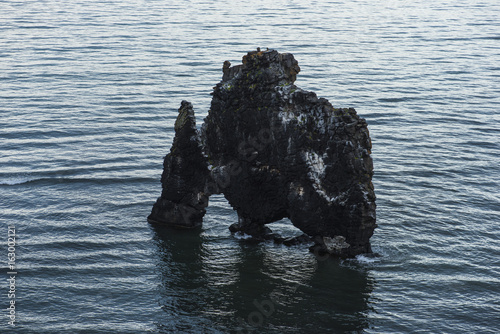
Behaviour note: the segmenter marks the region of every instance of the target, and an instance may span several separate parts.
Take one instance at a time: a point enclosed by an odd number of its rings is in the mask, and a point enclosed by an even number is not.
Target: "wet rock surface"
[[[171,151],[165,158],[162,180],[163,193],[155,203],[149,221],[180,227],[195,227],[201,224],[210,195],[222,193],[238,214],[238,221],[229,227],[232,232],[246,233],[258,240],[272,239],[287,244],[314,240],[313,251],[349,257],[364,253],[371,253],[370,239],[376,226],[374,189],[371,180],[373,173],[370,138],[366,122],[351,108],[335,108],[326,100],[295,86],[294,82],[300,69],[292,54],[281,54],[274,50],[248,52],[241,65],[233,66],[227,61],[223,66],[223,80],[214,87],[211,107],[199,134],[196,129],[192,107],[188,102],[183,101],[175,127],[176,133]],[[266,225],[286,217],[308,236],[285,241],[274,235]]]

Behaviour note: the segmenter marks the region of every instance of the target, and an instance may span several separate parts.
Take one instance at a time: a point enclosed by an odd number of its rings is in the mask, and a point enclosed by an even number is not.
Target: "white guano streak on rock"
[[[297,118],[293,112],[291,111],[284,110],[280,110],[278,114],[280,117],[282,121],[283,125],[285,125],[289,123],[291,121]]]
[[[311,182],[313,187],[319,195],[321,195],[325,199],[330,202],[336,202],[341,201],[342,197],[344,197],[346,193],[342,193],[337,196],[329,196],[321,184],[321,180],[324,176],[325,172],[325,165],[322,157],[315,152],[304,152],[305,160],[308,166],[308,176]]]

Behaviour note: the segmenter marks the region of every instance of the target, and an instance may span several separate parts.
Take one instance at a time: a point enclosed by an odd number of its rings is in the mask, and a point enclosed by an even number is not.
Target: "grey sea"
[[[26,0],[0,2],[0,242],[2,273],[0,288],[0,333],[499,333],[500,327],[500,5],[499,0],[360,0],[340,1],[256,0],[252,1],[108,0]],[[286,246],[269,243],[254,244],[231,235],[227,227],[238,218],[223,196],[213,196],[201,231],[176,231],[151,226],[145,220],[161,190],[162,162],[172,143],[177,110],[182,100],[193,102],[199,125],[209,111],[212,87],[221,79],[224,60],[239,64],[242,56],[258,47],[293,53],[302,69],[295,84],[328,99],[335,107],[354,107],[367,121],[373,144],[378,227],[371,241],[378,258],[359,256],[353,260],[319,259],[308,251],[308,245]],[[269,226],[286,237],[301,234],[285,219]],[[9,232],[15,233],[15,246],[8,242]]]

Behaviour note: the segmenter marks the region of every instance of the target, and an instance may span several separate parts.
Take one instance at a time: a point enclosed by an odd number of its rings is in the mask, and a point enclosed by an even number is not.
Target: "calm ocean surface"
[[[249,1],[161,1],[29,0],[0,2],[0,201],[2,268],[7,267],[7,225],[15,226],[17,236],[16,259],[16,328],[8,326],[7,270],[2,271],[0,333],[344,333],[498,333],[500,329],[500,9],[499,0]],[[308,252],[307,245],[288,247],[266,243],[254,245],[231,236],[228,227],[237,217],[221,195],[213,197],[201,232],[179,232],[153,229],[145,220],[161,190],[162,158],[169,150],[174,135],[173,126],[181,99],[192,101],[200,124],[209,109],[211,88],[221,79],[223,60],[238,64],[245,53],[258,47],[293,53],[302,69],[295,84],[326,98],[336,107],[353,107],[367,120],[372,137],[379,226],[372,239],[374,250],[383,256],[374,260],[363,257],[348,261],[319,260]],[[284,235],[295,235],[299,232],[284,220],[270,226]]]

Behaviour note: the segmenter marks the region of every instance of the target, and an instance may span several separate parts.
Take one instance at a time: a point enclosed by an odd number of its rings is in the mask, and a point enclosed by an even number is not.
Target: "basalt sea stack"
[[[313,250],[348,257],[371,252],[370,239],[376,226],[374,189],[372,184],[373,164],[370,156],[371,144],[366,122],[351,108],[335,108],[326,100],[295,86],[294,82],[300,69],[292,54],[281,54],[274,50],[258,51],[243,56],[243,64],[233,67],[228,61],[223,64],[223,79],[214,88],[211,108],[199,132],[196,128],[193,106],[183,100],[175,126],[175,137],[170,153],[164,158],[164,171],[161,179],[163,191],[154,206],[148,220],[153,223],[167,224],[175,227],[192,228],[201,225],[210,195],[222,193],[238,214],[238,221],[229,227],[232,232],[243,232],[259,239],[271,235],[270,230],[266,225],[286,217],[314,241]]]

